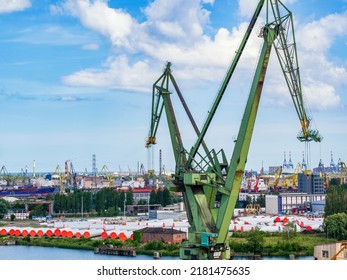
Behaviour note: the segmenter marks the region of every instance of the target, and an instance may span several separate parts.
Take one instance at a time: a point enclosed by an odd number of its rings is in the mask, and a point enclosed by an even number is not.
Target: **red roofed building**
[[[158,241],[162,241],[166,243],[182,243],[183,240],[187,239],[187,234],[186,232],[170,228],[164,228],[152,227],[154,228],[147,227],[149,228],[144,228],[136,231],[136,232],[140,232],[142,234],[141,241],[143,243],[155,240]]]

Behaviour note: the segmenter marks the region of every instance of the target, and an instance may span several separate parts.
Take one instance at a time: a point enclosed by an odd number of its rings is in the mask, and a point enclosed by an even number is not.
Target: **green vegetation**
[[[6,200],[2,199],[0,199],[0,218],[1,220],[8,211],[9,207],[10,207],[8,202]]]
[[[331,237],[336,239],[340,241],[340,240],[344,240],[347,239],[347,214],[345,213],[336,213],[338,214],[334,214],[327,216],[324,220],[323,226],[327,237]]]
[[[71,193],[65,194],[56,194],[54,197],[54,212],[57,213],[81,213],[82,209],[84,213],[89,212],[92,210],[92,193],[90,192],[83,192],[78,190]],[[82,203],[83,205],[83,210],[82,208]]]
[[[343,213],[347,214],[347,186],[345,185],[344,185],[340,187],[334,186],[329,187],[326,197],[325,216],[326,217],[330,216],[331,215],[339,213]]]
[[[256,231],[244,232],[235,232],[232,236],[230,244],[232,250],[237,253],[256,253],[264,255],[277,256],[288,256],[292,254],[299,256],[312,256],[314,247],[315,245],[333,242],[336,242],[336,239],[327,239],[324,233],[304,234],[299,234],[292,232],[272,233],[268,233],[255,230]]]
[[[172,202],[172,198],[170,192],[167,188],[161,189],[160,188],[156,190],[153,189],[150,194],[150,204],[159,204],[163,206],[164,207],[171,204]]]

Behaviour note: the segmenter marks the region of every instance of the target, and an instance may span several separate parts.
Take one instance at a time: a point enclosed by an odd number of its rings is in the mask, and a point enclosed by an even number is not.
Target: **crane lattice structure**
[[[167,63],[163,73],[153,85],[152,101],[151,125],[146,144],[147,149],[156,144],[156,135],[162,114],[165,112],[174,156],[176,164],[174,177],[166,185],[173,191],[182,192],[188,219],[191,226],[188,233],[188,240],[182,244],[180,252],[180,259],[229,259],[231,250],[229,246],[229,226],[238,197],[251,140],[261,94],[272,47],[275,48],[281,67],[301,125],[301,130],[297,137],[300,141],[305,142],[315,141],[320,142],[322,138],[317,130],[311,129],[311,119],[306,112],[303,99],[294,33],[292,14],[279,0],[260,0],[238,49],[234,57],[201,130],[197,126],[177,84],[171,72],[171,62]],[[208,148],[204,138],[223,96],[265,2],[266,2],[266,23],[262,29],[260,34],[263,39],[263,45],[237,137],[231,159],[228,161],[223,149],[218,151]],[[182,140],[171,98],[175,92],[179,98],[197,136],[197,140],[190,150],[186,150]],[[173,86],[174,92],[170,91]]]

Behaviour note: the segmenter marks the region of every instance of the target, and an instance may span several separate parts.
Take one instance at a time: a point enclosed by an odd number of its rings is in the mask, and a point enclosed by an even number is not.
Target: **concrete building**
[[[325,193],[324,182],[324,177],[319,174],[315,173],[309,174],[299,173],[298,176],[298,192],[302,193],[315,194],[321,194]]]
[[[319,245],[314,246],[314,259],[317,260],[332,260],[330,259],[339,260],[347,260],[347,242],[345,241],[343,242],[331,243]]]

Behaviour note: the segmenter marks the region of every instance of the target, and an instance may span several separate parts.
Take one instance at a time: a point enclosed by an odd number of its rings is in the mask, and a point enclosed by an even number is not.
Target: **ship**
[[[1,186],[0,189],[0,197],[10,196],[15,197],[42,197],[55,192],[56,188],[52,186],[44,187],[39,187],[32,185],[25,185],[23,186]]]

